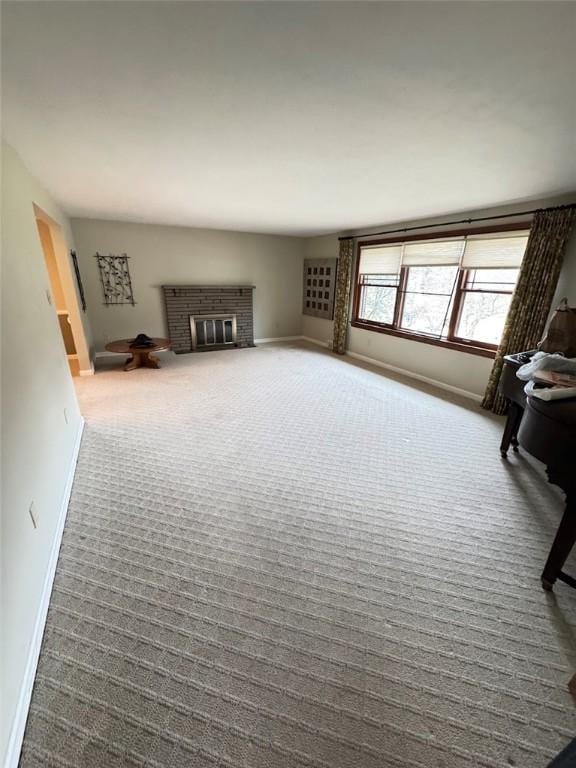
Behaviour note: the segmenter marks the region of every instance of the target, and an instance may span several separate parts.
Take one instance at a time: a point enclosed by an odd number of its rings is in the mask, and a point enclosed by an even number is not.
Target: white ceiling
[[[71,215],[300,235],[348,229],[561,194],[576,188],[576,3],[532,2],[378,3],[2,2],[4,134],[30,168]]]

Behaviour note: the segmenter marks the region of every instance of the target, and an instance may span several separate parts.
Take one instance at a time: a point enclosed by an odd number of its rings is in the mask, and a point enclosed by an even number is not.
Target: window
[[[493,232],[476,231],[463,234],[425,239],[417,237],[400,242],[360,243],[353,317],[353,325],[492,355],[500,339],[528,237],[527,230]]]
[[[401,327],[414,332],[424,333],[441,337],[447,331],[454,284],[458,274],[458,267],[454,266],[415,266],[407,268],[407,276],[404,297],[402,304]]]
[[[455,337],[459,339],[470,340],[495,346],[499,343],[512,295],[519,273],[519,269],[479,269],[466,271],[461,289],[461,304],[458,314]]]
[[[398,292],[402,249],[401,245],[394,245],[383,247],[373,247],[366,249],[362,248],[360,254],[359,278],[362,286],[360,296],[360,306],[361,316],[370,321],[389,325],[393,323]]]

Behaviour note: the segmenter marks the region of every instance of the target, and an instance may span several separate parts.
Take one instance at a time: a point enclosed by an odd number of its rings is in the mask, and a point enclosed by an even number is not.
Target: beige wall
[[[491,368],[492,360],[467,353],[438,347],[419,342],[356,328],[350,328],[348,346],[350,352],[366,356],[387,364],[476,395],[483,394]],[[539,207],[574,202],[576,194],[563,197],[538,201],[528,204],[456,213],[437,218],[400,223],[398,227],[421,225],[453,219],[494,215]],[[567,296],[572,306],[576,306],[576,231],[568,245],[554,301],[554,307],[563,296]],[[333,258],[338,252],[338,234],[307,239],[305,246],[305,255],[313,257]],[[330,344],[332,337],[332,322],[302,315],[302,335]],[[380,229],[395,229],[395,224],[382,227],[374,227],[373,231]]]
[[[256,339],[300,335],[302,263],[303,241],[299,238],[263,235],[74,218],[72,225],[75,237],[96,349],[101,351],[107,342],[114,339],[132,337],[141,331],[151,335],[166,335],[167,331],[161,288],[162,284],[247,283],[257,286],[254,292],[254,325]],[[96,251],[101,253],[128,254],[136,306],[104,306],[95,256]]]
[[[1,609],[2,689],[2,756],[5,752],[24,678],[31,643],[81,419],[55,311],[46,298],[50,285],[32,205],[37,204],[60,226],[69,246],[73,244],[67,221],[40,185],[30,176],[13,150],[3,144],[2,162],[2,451],[1,569],[2,573]],[[34,528],[28,512],[33,501],[39,526]]]
[[[561,273],[553,302],[553,307],[555,307],[563,297],[567,297],[569,301],[570,306],[576,307],[576,230],[572,236],[566,251],[563,268]]]

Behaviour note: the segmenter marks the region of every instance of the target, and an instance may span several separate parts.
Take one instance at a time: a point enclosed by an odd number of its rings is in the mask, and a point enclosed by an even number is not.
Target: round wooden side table
[[[170,349],[171,345],[169,339],[163,338],[153,338],[154,345],[145,347],[131,347],[130,343],[134,340],[130,339],[117,340],[109,343],[105,346],[106,350],[114,353],[125,354],[129,354],[132,356],[125,362],[124,371],[130,371],[142,367],[147,367],[156,369],[160,368],[160,360],[152,353]]]

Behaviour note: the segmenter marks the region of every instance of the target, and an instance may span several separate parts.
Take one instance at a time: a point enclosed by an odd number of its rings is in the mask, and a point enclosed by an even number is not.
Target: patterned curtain
[[[535,214],[517,284],[505,324],[503,333],[481,407],[499,414],[506,413],[506,404],[498,391],[504,356],[536,348],[543,335],[560,271],[565,247],[576,219],[576,209],[560,207],[539,211]]]
[[[340,240],[340,246],[335,294],[334,313],[333,346],[333,351],[339,354],[344,354],[346,349],[348,320],[349,316],[350,293],[354,251],[354,240],[350,239]]]

